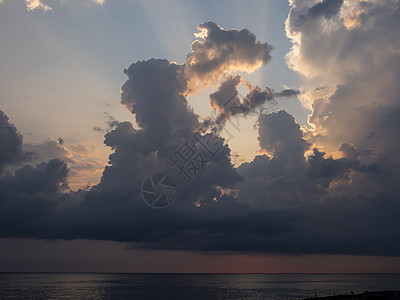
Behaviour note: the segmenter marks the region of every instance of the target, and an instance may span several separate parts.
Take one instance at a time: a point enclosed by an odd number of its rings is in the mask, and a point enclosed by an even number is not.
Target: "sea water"
[[[123,274],[71,273],[0,273],[0,299],[301,299],[307,297],[336,295],[341,294],[361,293],[365,291],[400,290],[400,274]]]

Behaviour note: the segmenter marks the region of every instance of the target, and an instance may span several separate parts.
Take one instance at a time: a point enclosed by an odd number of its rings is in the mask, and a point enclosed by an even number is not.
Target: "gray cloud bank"
[[[27,237],[51,239],[74,239],[81,238],[132,242],[133,247],[152,249],[169,249],[219,251],[236,251],[292,254],[356,254],[400,256],[400,231],[399,168],[396,153],[386,149],[386,145],[399,145],[393,135],[398,125],[395,118],[387,120],[394,128],[379,138],[391,140],[380,148],[357,144],[352,140],[340,139],[337,148],[343,158],[331,158],[314,145],[316,137],[303,132],[292,116],[284,111],[266,114],[259,108],[278,97],[297,96],[299,92],[288,90],[276,93],[270,89],[249,86],[249,94],[241,100],[236,90],[243,78],[231,74],[232,70],[246,72],[270,61],[271,46],[258,42],[249,31],[226,30],[209,21],[199,26],[203,33],[195,43],[186,63],[181,65],[158,59],[136,62],[124,71],[129,78],[121,88],[121,103],[136,117],[137,127],[129,122],[120,122],[105,135],[105,144],[113,149],[100,182],[89,190],[68,191],[68,168],[65,162],[54,160],[34,166],[25,165],[14,173],[3,172],[0,182],[0,237]],[[215,84],[216,77],[220,83],[215,93],[210,96],[210,104],[228,118],[231,113],[222,104],[227,95],[232,95],[235,104],[252,103],[248,111],[260,114],[257,123],[259,147],[264,153],[236,168],[232,165],[229,145],[216,133],[210,133],[189,105],[185,96],[201,86]],[[167,172],[177,180],[179,195],[174,204],[165,209],[154,209],[145,204],[139,194],[144,179],[153,172]],[[14,156],[2,148],[0,163],[5,166],[23,160],[22,138],[2,113],[1,145],[8,143],[20,154]],[[334,18],[341,6],[340,1],[325,1],[302,10],[308,21],[294,25],[298,28],[316,20]],[[186,170],[191,177],[191,182],[171,161],[171,157],[178,158],[182,145],[188,145],[198,159]],[[213,141],[219,146],[217,155],[210,156],[192,135],[200,131],[200,138]],[[371,118],[371,127],[379,127],[383,120]]]

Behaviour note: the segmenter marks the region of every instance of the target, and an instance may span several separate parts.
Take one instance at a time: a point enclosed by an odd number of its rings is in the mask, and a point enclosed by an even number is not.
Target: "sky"
[[[400,221],[399,116],[400,9],[398,0],[327,0],[253,1],[69,0],[1,0],[0,6],[0,153],[0,271],[115,272],[242,272],[250,273],[375,272],[400,272]]]

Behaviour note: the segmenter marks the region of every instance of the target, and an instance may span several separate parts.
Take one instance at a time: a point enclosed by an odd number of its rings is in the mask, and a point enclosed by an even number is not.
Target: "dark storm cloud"
[[[307,160],[304,155],[309,146],[303,137],[299,126],[288,113],[281,111],[261,116],[259,123],[259,141],[263,148],[273,153],[271,158],[265,155],[256,157],[253,162],[244,164],[238,168],[242,179],[235,172],[230,163],[228,147],[190,184],[179,181],[180,197],[174,205],[164,210],[156,210],[147,206],[139,197],[142,178],[159,159],[153,154],[147,156],[131,151],[132,147],[127,138],[135,133],[129,123],[122,123],[106,137],[113,140],[116,150],[110,158],[110,166],[106,169],[101,184],[86,192],[60,193],[66,187],[67,171],[65,164],[57,160],[41,164],[35,168],[26,166],[1,181],[2,236],[73,239],[77,238],[100,239],[134,242],[133,247],[156,249],[170,249],[216,251],[251,251],[275,253],[311,253],[400,255],[397,239],[399,221],[395,216],[399,205],[391,199],[391,194],[398,189],[393,172],[399,171],[384,160],[379,161],[379,172],[372,171],[371,165],[364,165],[354,156],[340,159],[326,158],[317,148]],[[341,149],[347,153],[353,153],[351,145],[342,145]],[[239,190],[237,195],[226,193],[228,188]],[[200,201],[201,207],[196,207],[193,201]],[[367,182],[372,184],[366,189]]]
[[[274,241],[272,248],[290,249],[294,252],[319,253],[364,254],[368,253],[372,254],[399,255],[400,245],[395,238],[399,224],[395,218],[400,206],[394,195],[399,191],[393,182],[399,179],[399,168],[383,158],[365,164],[353,146],[344,143],[339,150],[345,153],[344,158],[333,159],[315,148],[311,156],[304,160],[304,152],[308,147],[298,126],[291,117],[284,112],[264,116],[259,129],[259,141],[268,141],[268,150],[278,154],[271,159],[265,155],[256,157],[252,162],[242,164],[237,170],[247,179],[239,185],[239,199],[247,199],[261,207],[283,207],[297,209],[303,213],[301,221],[295,223],[295,230],[288,232],[285,238],[275,237],[270,242]],[[390,221],[389,224],[384,221],[387,217]]]
[[[310,145],[304,138],[299,125],[295,122],[293,117],[283,110],[276,113],[266,114],[261,115],[258,124],[258,140],[261,149],[267,151],[272,157],[265,155],[256,156],[252,162],[242,164],[238,169],[239,173],[250,179],[263,179],[268,181],[259,182],[266,185],[271,178],[277,178],[281,176],[285,176],[289,177],[296,174],[304,176],[308,166],[304,156]],[[258,198],[263,199],[262,194]]]
[[[299,169],[304,168],[305,160],[304,156],[305,152],[310,146],[308,142],[304,140],[302,132],[299,126],[295,121],[293,117],[284,111],[279,111],[279,112],[260,116],[258,123],[258,141],[261,149],[273,154],[273,158],[270,162],[269,172],[282,175],[291,173]]]
[[[41,163],[34,167],[26,165],[16,171],[14,176],[5,176],[2,183],[7,185],[8,190],[14,190],[22,194],[26,193],[29,194],[41,193],[48,194],[55,194],[60,191],[67,188],[67,183],[68,169],[65,163],[57,159],[53,159],[46,163]]]
[[[295,122],[294,118],[282,109],[281,111],[261,116],[258,125],[259,129],[258,130],[259,135],[258,139],[261,149],[274,153],[274,157],[278,157],[281,155],[299,154],[304,160],[304,153],[310,147],[309,143],[304,140],[302,132],[299,125]]]
[[[159,159],[153,154],[147,156],[136,153],[128,138],[136,132],[129,123],[122,123],[105,139],[117,149],[110,159],[111,166],[106,169],[101,184],[86,192],[59,193],[66,188],[67,172],[66,165],[57,159],[34,167],[26,166],[2,179],[0,186],[2,236],[73,239],[77,238],[100,239],[134,242],[133,246],[141,248],[217,251],[250,251],[276,253],[311,253],[399,255],[400,246],[396,238],[399,224],[395,215],[399,205],[391,200],[391,194],[396,188],[393,166],[382,160],[378,168],[385,178],[367,166],[363,168],[357,154],[341,159],[325,158],[323,153],[317,150],[306,160],[304,155],[309,146],[303,137],[299,126],[288,113],[281,111],[277,113],[263,115],[259,122],[259,140],[262,147],[272,153],[272,159],[265,155],[256,157],[253,162],[238,167],[242,180],[234,171],[230,163],[228,147],[190,185],[179,181],[180,196],[175,205],[164,210],[156,210],[149,207],[139,198],[141,180]],[[367,194],[363,196],[361,188],[368,182],[374,182]],[[348,154],[357,150],[345,143],[340,149]],[[238,194],[229,196],[226,192],[227,187],[239,190]],[[193,200],[199,201],[201,208],[194,205]]]
[[[152,59],[147,61],[140,61],[131,65],[129,68],[124,71],[129,78],[121,88],[121,104],[127,107],[135,116],[137,125],[142,129],[135,133],[138,139],[137,143],[146,154],[157,150],[165,156],[168,152],[166,148],[173,135],[186,134],[193,131],[199,127],[198,117],[191,109],[188,104],[186,98],[181,94],[187,89],[186,80],[183,73],[184,69],[184,65],[179,65],[163,60]],[[122,126],[126,128],[126,124]]]
[[[22,137],[17,131],[15,126],[9,122],[9,118],[4,112],[0,110],[0,176],[6,164],[7,165],[18,163],[28,160],[31,154],[23,151],[22,146]]]
[[[78,238],[132,242],[133,247],[151,249],[168,249],[218,251],[238,251],[295,254],[359,254],[400,256],[400,242],[398,238],[400,225],[398,200],[400,171],[392,157],[378,148],[360,149],[351,141],[343,140],[340,147],[343,158],[332,158],[314,146],[312,154],[307,155],[311,145],[292,116],[284,111],[260,115],[258,122],[258,140],[262,154],[236,168],[231,164],[231,149],[218,134],[198,130],[205,129],[189,105],[185,96],[195,77],[200,80],[212,75],[218,77],[230,67],[252,68],[269,60],[270,45],[255,43],[255,37],[247,31],[223,30],[213,23],[206,23],[200,26],[205,30],[203,40],[193,44],[193,52],[188,56],[189,66],[153,59],[132,64],[124,73],[129,77],[122,88],[121,103],[136,117],[137,127],[129,122],[119,122],[105,137],[105,144],[113,150],[100,183],[89,190],[67,192],[68,168],[59,160],[52,160],[34,167],[25,165],[13,174],[8,173],[0,178],[0,211],[1,237],[28,237],[52,239],[74,239]],[[244,99],[239,99],[237,89],[242,77],[227,76],[210,99],[212,106],[226,113],[222,99],[233,94],[233,101],[237,104],[251,103],[256,108],[277,97],[296,96],[297,92],[287,90],[277,93],[271,90],[252,87]],[[153,172],[164,172],[172,175],[177,182],[179,194],[173,205],[165,209],[152,209],[141,198],[140,191],[144,179]],[[184,145],[189,145],[191,150],[204,156],[204,164],[190,182],[170,160]],[[197,133],[206,139],[211,137],[221,147],[216,155],[210,156],[192,136]],[[385,129],[393,126],[392,131],[397,130],[396,110],[391,114],[383,108],[388,117]],[[375,138],[386,139],[383,131],[377,131]],[[320,15],[329,15],[321,7]],[[382,120],[370,120],[380,125]]]
[[[70,195],[62,193],[68,189],[68,180],[67,182],[68,170],[66,164],[59,160],[55,159],[46,163],[42,163],[34,167],[27,165],[17,170],[14,175],[8,173],[0,178],[0,233],[2,237],[30,236],[34,236],[43,231],[42,228],[56,226],[56,224],[50,219],[50,215],[56,210],[60,209],[59,205],[63,199],[68,199]]]

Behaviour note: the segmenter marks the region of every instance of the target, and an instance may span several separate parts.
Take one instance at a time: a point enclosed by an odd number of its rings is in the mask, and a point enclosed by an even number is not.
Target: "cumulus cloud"
[[[283,174],[289,174],[292,170],[294,168],[302,167],[305,161],[304,156],[305,152],[311,146],[308,142],[304,140],[303,135],[298,124],[297,124],[292,116],[283,111],[278,111],[280,112],[261,116],[260,120],[258,122],[258,131],[259,135],[258,140],[261,149],[273,154],[274,160],[284,162],[285,165],[280,165],[280,172]]]
[[[267,43],[263,43],[256,41],[256,36],[246,29],[240,31],[236,30],[225,30],[213,22],[208,22],[198,25],[199,32],[195,36],[199,39],[192,43],[192,52],[187,55],[185,72],[189,78],[188,89],[189,93],[209,84],[213,84],[219,80],[222,75],[238,71],[250,73],[267,63],[271,60],[271,52],[273,47]]]
[[[400,77],[397,66],[400,60],[399,47],[399,32],[393,28],[399,28],[399,1],[329,1],[294,1],[286,25],[288,35],[294,43],[292,51],[288,54],[288,61],[293,69],[303,74],[303,87],[305,93],[298,95],[302,102],[313,110],[308,122],[314,127],[309,137],[316,144],[331,152],[338,148],[341,143],[348,142],[361,150],[378,149],[387,153],[394,161],[399,162],[397,155],[400,145],[393,129],[398,127],[394,113],[399,110],[399,89],[396,83]],[[297,22],[307,14],[307,22]],[[310,10],[318,13],[309,14]]]
[[[23,151],[22,146],[22,137],[17,131],[15,126],[9,122],[9,118],[4,112],[0,110],[0,176],[5,166],[22,162],[27,161],[30,157],[31,153]]]
[[[188,104],[186,98],[181,94],[187,89],[186,81],[184,77],[184,65],[179,65],[162,60],[151,59],[147,61],[142,61],[132,64],[129,68],[124,71],[129,79],[121,88],[121,104],[127,107],[135,116],[137,125],[143,129],[137,134],[142,134],[144,139],[149,137],[148,144],[151,147],[145,151],[153,151],[162,145],[166,145],[168,140],[178,131],[193,131],[199,126],[198,117],[191,109]]]
[[[17,186],[9,189],[14,189],[21,193],[35,194],[37,193],[54,194],[64,189],[68,189],[67,180],[68,170],[65,163],[54,158],[47,163],[41,163],[34,167],[26,165],[15,172],[15,176],[7,177],[4,180],[6,184],[15,185]]]

